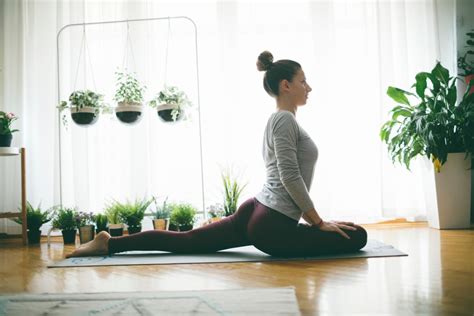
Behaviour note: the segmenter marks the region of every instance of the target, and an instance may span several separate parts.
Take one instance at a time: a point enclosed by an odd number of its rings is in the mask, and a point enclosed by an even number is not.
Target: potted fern
[[[246,185],[240,185],[237,179],[233,177],[230,171],[222,172],[221,177],[223,182],[224,190],[224,215],[227,216],[234,214],[237,209],[238,203],[239,198],[243,190],[245,189]]]
[[[389,87],[387,93],[397,104],[391,111],[391,118],[381,126],[380,137],[388,146],[388,150],[393,162],[397,161],[404,164],[409,170],[411,160],[420,155],[425,156],[432,161],[434,165],[438,212],[429,218],[430,226],[438,228],[465,228],[470,226],[470,211],[469,206],[471,182],[469,169],[471,164],[470,156],[474,153],[474,94],[468,93],[474,83],[472,80],[463,93],[462,99],[458,103],[456,82],[458,78],[450,76],[449,71],[438,62],[431,72],[423,72],[416,74],[413,93],[399,88]]]
[[[93,218],[94,222],[95,220],[96,229],[96,233],[98,233],[102,231],[107,231],[108,229],[108,220],[107,215],[103,214],[96,214]]]
[[[106,206],[105,212],[105,216],[106,216],[109,224],[108,225],[108,229],[111,236],[122,236],[123,234],[123,224],[121,220],[120,213],[122,206],[121,204],[115,201]]]
[[[29,244],[39,244],[41,236],[41,231],[40,229],[43,224],[49,222],[51,219],[50,209],[42,211],[40,204],[36,209],[27,201],[26,211],[27,225],[27,235]],[[18,224],[22,225],[22,218],[20,217],[13,220]],[[21,211],[21,207],[19,210]]]
[[[155,206],[155,212],[153,213],[154,217],[153,222],[153,226],[155,230],[168,230],[169,228],[169,221],[171,212],[173,208],[173,204],[167,203],[168,198],[167,197],[161,206],[160,207],[157,203],[156,199],[154,200]]]
[[[172,225],[176,230],[181,231],[187,231],[192,230],[195,221],[196,209],[190,204],[183,203],[174,205],[170,215],[170,226]]]
[[[134,74],[125,72],[116,72],[117,78],[117,90],[113,99],[119,103],[115,110],[117,118],[122,122],[128,124],[137,123],[141,118],[143,109],[144,91],[147,88],[136,79]]]
[[[103,102],[103,95],[102,95],[90,90],[79,90],[72,92],[69,98],[69,104],[65,101],[61,101],[58,107],[60,113],[68,109],[70,110],[72,120],[78,125],[83,126],[87,126],[92,125],[96,123],[99,117],[99,115],[102,109],[106,108]],[[63,114],[62,119],[64,126],[67,126],[67,121],[66,114]]]
[[[56,208],[52,224],[53,228],[60,229],[62,233],[64,244],[74,244],[75,242],[77,225],[76,221],[77,211],[71,208],[65,208],[61,206],[61,207]]]
[[[165,88],[159,92],[157,96],[149,102],[149,105],[157,110],[157,113],[161,120],[165,122],[175,122],[184,118],[185,118],[185,111],[187,107],[191,106],[191,103],[188,98],[186,94],[176,86],[165,86]]]
[[[129,234],[134,234],[139,232],[143,229],[141,223],[144,217],[145,213],[147,209],[153,201],[153,198],[149,200],[144,199],[142,200],[135,200],[135,202],[118,203],[119,209],[119,215],[123,223],[127,225]]]

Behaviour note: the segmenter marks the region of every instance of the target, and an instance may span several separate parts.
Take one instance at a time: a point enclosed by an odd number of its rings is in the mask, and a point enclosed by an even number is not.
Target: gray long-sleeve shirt
[[[288,111],[281,110],[272,114],[269,119],[264,133],[263,148],[263,156],[266,167],[267,178],[263,188],[255,197],[261,203],[294,219],[299,220],[304,212],[314,208],[309,192],[313,176],[315,164],[318,157],[318,149],[307,133],[299,126],[293,113]]]

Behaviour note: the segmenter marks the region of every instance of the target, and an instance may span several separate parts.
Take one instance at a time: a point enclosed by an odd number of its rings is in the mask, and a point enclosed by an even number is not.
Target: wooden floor
[[[331,314],[385,314],[408,315],[418,314],[441,315],[474,315],[474,230],[449,230],[441,231],[429,228],[424,223],[411,224],[366,225],[371,239],[377,239],[394,246],[410,256],[403,257],[359,259],[252,263],[136,266],[49,269],[45,267],[51,261],[63,259],[64,254],[72,250],[72,246],[64,247],[59,239],[48,248],[45,242],[38,246],[24,247],[19,240],[0,240],[0,293],[64,293],[87,292],[142,291],[233,289],[248,288],[285,287],[291,286],[295,288],[300,309],[303,315]]]

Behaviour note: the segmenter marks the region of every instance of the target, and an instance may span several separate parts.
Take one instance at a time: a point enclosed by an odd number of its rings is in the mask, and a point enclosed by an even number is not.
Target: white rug
[[[26,315],[30,316],[39,315],[69,315],[164,315],[300,315],[294,289],[290,288],[267,288],[265,289],[248,289],[204,291],[154,292],[83,293],[71,294],[41,294],[37,295],[25,294],[0,297],[0,315]]]

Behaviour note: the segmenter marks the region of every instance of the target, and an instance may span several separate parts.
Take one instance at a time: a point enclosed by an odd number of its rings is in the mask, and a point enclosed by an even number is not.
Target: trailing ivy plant
[[[174,122],[178,117],[185,109],[187,107],[191,106],[192,104],[188,98],[184,91],[180,90],[177,86],[165,86],[163,90],[160,91],[156,97],[149,102],[149,105],[154,108],[158,107],[157,106],[165,104],[176,105],[176,108],[173,108],[171,114]]]
[[[398,104],[391,111],[391,119],[384,123],[380,131],[380,137],[388,146],[388,150],[393,162],[397,160],[410,170],[410,161],[418,155],[424,155],[433,161],[438,172],[447,159],[448,153],[459,153],[474,154],[474,94],[469,94],[469,90],[473,86],[474,80],[470,83],[464,93],[461,101],[457,104],[457,91],[456,82],[459,78],[450,76],[449,71],[438,62],[431,72],[421,72],[416,75],[415,82],[412,86],[414,93],[394,87],[388,87],[387,94]],[[410,103],[409,98],[414,100]]]
[[[69,106],[67,101],[61,101],[57,108],[62,112],[69,108],[75,108],[77,111],[85,107],[90,107],[95,109],[95,114],[98,115],[101,111],[106,112],[110,112],[109,108],[103,101],[103,95],[90,90],[79,90],[72,92],[69,98]],[[67,126],[66,114],[64,112],[62,119],[64,126]]]
[[[114,100],[118,102],[131,103],[142,103],[144,99],[144,92],[147,87],[143,85],[135,78],[135,74],[124,72],[116,72],[117,78],[117,84],[116,82],[117,89],[114,98]]]

